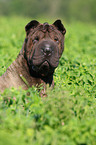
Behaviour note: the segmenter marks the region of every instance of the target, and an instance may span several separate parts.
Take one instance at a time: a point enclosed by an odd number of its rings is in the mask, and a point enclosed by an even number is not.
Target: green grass
[[[65,23],[65,26],[67,30],[65,42],[65,51],[60,61],[59,65],[54,74],[55,86],[53,90],[48,89],[47,93],[49,97],[45,98],[40,98],[38,92],[35,87],[31,88],[27,91],[21,90],[17,91],[17,90],[13,88],[10,90],[6,89],[2,95],[1,93],[0,100],[0,145],[13,145],[17,144],[22,145],[68,145],[96,145],[96,27],[94,24],[90,24],[78,22],[74,22],[69,24]],[[7,67],[15,60],[22,46],[25,36],[24,26],[32,19],[13,17],[14,18],[7,17],[1,17],[0,20],[0,76],[5,72]],[[27,95],[27,92],[30,92],[30,96]],[[45,22],[43,19],[39,22]]]

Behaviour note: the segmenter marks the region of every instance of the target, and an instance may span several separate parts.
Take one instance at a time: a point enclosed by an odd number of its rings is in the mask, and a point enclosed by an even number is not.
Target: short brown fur
[[[46,84],[48,84],[53,87],[54,86],[53,75],[55,68],[58,66],[59,60],[63,52],[64,48],[64,36],[66,32],[66,30],[60,20],[55,21],[52,25],[50,25],[47,23],[41,24],[37,21],[34,20],[27,24],[25,28],[26,32],[26,38],[24,42],[23,46],[18,56],[14,62],[9,66],[7,70],[0,78],[0,88],[1,92],[3,92],[5,88],[9,88],[13,87],[18,88],[21,86],[23,89],[27,89],[33,85],[36,86],[40,86],[38,85],[43,84],[44,89],[41,92],[41,96],[45,96],[46,93],[45,92]]]

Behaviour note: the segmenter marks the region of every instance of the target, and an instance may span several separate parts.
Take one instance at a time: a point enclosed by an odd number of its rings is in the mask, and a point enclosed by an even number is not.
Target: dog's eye
[[[39,37],[37,35],[33,41],[33,43],[35,43],[39,41]]]
[[[54,39],[55,42],[59,43],[59,40],[56,36]]]

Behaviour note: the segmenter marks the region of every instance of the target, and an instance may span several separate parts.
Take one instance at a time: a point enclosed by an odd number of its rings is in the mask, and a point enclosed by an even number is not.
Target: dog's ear
[[[62,20],[57,20],[52,24],[64,35],[66,32],[66,30],[63,25],[61,21]]]
[[[35,20],[33,20],[29,22],[25,27],[25,29],[28,35],[30,29],[33,28],[37,27],[39,24],[39,22]]]

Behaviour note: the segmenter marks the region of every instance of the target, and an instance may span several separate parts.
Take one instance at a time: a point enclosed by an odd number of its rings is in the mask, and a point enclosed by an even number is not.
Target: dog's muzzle
[[[57,46],[54,41],[50,40],[42,40],[39,44],[35,46],[35,50],[33,56],[33,58],[31,60],[31,66],[33,70],[37,72],[43,76],[49,75],[48,74],[53,72],[56,67],[58,66],[59,62],[59,50]]]
[[[52,53],[54,53],[55,49],[55,47],[54,43],[46,41],[45,41],[41,43],[39,47],[46,58],[47,57],[51,57]]]

